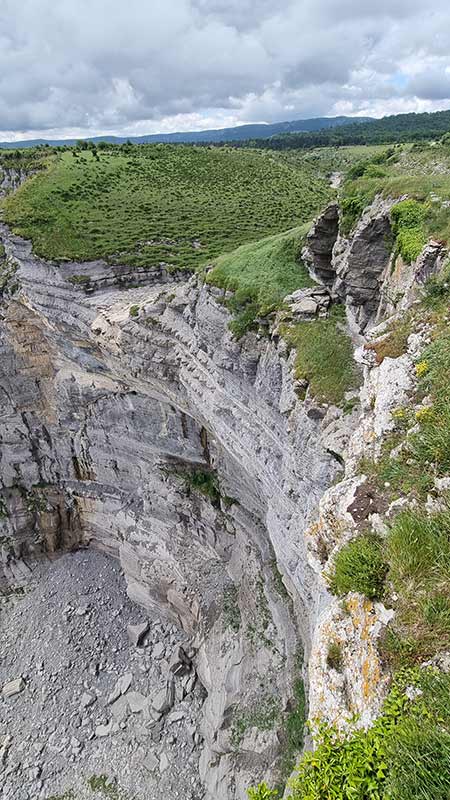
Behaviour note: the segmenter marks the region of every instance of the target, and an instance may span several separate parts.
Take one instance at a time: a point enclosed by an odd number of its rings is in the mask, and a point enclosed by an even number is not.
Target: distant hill
[[[290,149],[305,149],[313,147],[330,146],[382,144],[409,142],[441,138],[445,133],[450,132],[450,110],[436,112],[414,113],[387,116],[380,119],[342,125],[331,129],[323,129],[319,131],[297,132],[291,132],[272,136],[266,140],[250,140],[236,143],[236,146],[261,147],[279,150]]]
[[[121,144],[129,141],[136,144],[145,143],[185,143],[208,142],[213,143],[262,139],[280,135],[302,132],[310,132],[345,125],[350,122],[356,125],[369,121],[370,117],[355,118],[343,116],[337,117],[327,117],[290,121],[271,124],[248,124],[236,127],[187,132],[177,132],[165,134],[152,134],[136,137],[125,137],[107,136],[91,137],[85,140],[96,142],[104,141],[110,143]],[[35,139],[13,142],[0,142],[0,148],[22,148],[48,144],[53,146],[62,145],[74,145],[78,139],[50,140],[52,139]]]

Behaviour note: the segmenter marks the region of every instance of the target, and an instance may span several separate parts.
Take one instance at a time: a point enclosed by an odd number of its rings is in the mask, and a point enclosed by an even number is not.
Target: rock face
[[[441,243],[432,241],[427,244],[412,268],[392,253],[394,240],[390,213],[393,206],[404,198],[386,198],[378,197],[365,210],[349,237],[339,235],[340,210],[336,203],[330,204],[315,221],[307,237],[302,256],[312,276],[328,287],[331,295],[345,303],[349,322],[355,334],[364,333],[375,322],[399,310],[409,307],[419,286],[441,268],[446,250]]]
[[[238,714],[274,697],[281,711],[291,697],[299,647],[308,650],[317,617],[328,593],[309,564],[302,531],[324,491],[342,468],[327,447],[328,432],[334,430],[342,412],[308,415],[312,403],[297,403],[286,346],[251,336],[236,344],[228,331],[228,314],[195,279],[169,285],[167,274],[137,276],[144,285],[126,289],[129,276],[100,263],[52,265],[34,257],[28,244],[2,230],[5,247],[16,268],[16,289],[3,299],[0,332],[0,366],[2,519],[1,534],[4,582],[17,586],[30,558],[88,544],[118,558],[126,576],[129,597],[149,611],[176,624],[191,636],[196,653],[196,669],[208,695],[204,706],[201,772],[209,798],[244,798],[246,785],[271,774],[280,750],[273,737],[264,744],[256,727],[253,734],[255,750],[240,751],[232,735]],[[198,472],[219,486],[212,498],[194,488]],[[279,589],[280,572],[292,595],[295,609]],[[129,314],[133,304],[139,307],[137,317]]]
[[[333,253],[333,261],[336,271],[336,278],[332,290],[342,299],[346,301],[347,308],[353,316],[355,329],[364,330],[376,311],[380,301],[380,290],[390,259],[392,247],[390,212],[393,202],[388,200],[378,199],[363,214],[356,227],[350,240],[340,239],[336,242]]]
[[[319,282],[329,286],[333,285],[336,273],[335,267],[332,261],[333,249],[339,233],[339,207],[337,203],[332,203],[315,220],[312,227],[307,236],[306,243],[301,256],[307,264],[311,273]]]

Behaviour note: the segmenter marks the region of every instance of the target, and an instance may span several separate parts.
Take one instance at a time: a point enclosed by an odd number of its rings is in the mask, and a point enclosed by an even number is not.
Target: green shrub
[[[394,206],[391,211],[391,216],[393,223],[393,228],[396,239],[396,247],[406,263],[410,263],[417,258],[425,245],[428,237],[425,227],[426,210],[423,204],[413,199],[407,199]]]
[[[130,317],[137,317],[139,314],[139,306],[137,305],[132,305],[130,308],[129,313]]]
[[[423,204],[413,199],[407,199],[394,205],[391,211],[391,215],[394,225],[394,232],[405,229],[413,229],[422,225],[425,218],[425,210]]]
[[[387,174],[386,170],[381,167],[381,166],[373,164],[369,164],[366,169],[364,174],[370,178],[384,178]]]
[[[185,474],[185,479],[190,487],[209,498],[214,506],[219,507],[221,495],[218,480],[216,473],[211,470],[196,469]]]
[[[219,508],[221,499],[222,499],[217,473],[212,469],[172,467],[162,467],[162,471],[166,474],[175,476],[179,478],[183,481],[187,492],[195,491],[203,495],[209,499],[214,507]],[[233,502],[233,498],[226,497],[225,499],[229,504]]]
[[[330,587],[332,592],[336,594],[346,594],[351,591],[358,592],[372,599],[380,598],[383,594],[387,565],[384,557],[380,540],[376,536],[368,534],[360,536],[344,545],[335,558],[333,574],[330,578]]]
[[[407,228],[398,232],[396,240],[396,244],[399,252],[407,264],[411,263],[417,259],[426,243],[428,238],[425,232],[420,228]]]
[[[265,782],[261,782],[257,787],[251,787],[247,790],[248,800],[274,800],[279,796],[277,791],[270,789]]]
[[[343,660],[342,647],[340,643],[336,641],[331,641],[328,646],[327,657],[327,663],[328,667],[337,671],[337,672],[341,672],[343,668]]]

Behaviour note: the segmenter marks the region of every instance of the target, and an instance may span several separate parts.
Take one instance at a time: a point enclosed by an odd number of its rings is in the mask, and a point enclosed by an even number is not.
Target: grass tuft
[[[383,650],[388,659],[398,665],[431,657],[438,649],[444,650],[450,648],[450,510],[427,516],[425,512],[418,509],[411,509],[396,516],[387,540],[386,554],[389,565],[389,580],[396,598],[396,615],[383,644]]]
[[[344,545],[335,557],[333,573],[330,577],[330,589],[335,594],[346,594],[350,592],[358,592],[372,599],[378,599],[383,595],[385,578],[387,570],[387,566],[380,541],[375,535],[367,534],[358,537]]]

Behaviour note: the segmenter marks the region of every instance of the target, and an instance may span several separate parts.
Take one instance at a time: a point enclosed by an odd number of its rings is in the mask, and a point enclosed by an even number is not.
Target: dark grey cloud
[[[326,114],[379,114],[407,110],[432,110],[450,103],[450,13],[447,0],[432,0],[424,14],[423,0],[289,0],[119,0],[4,0],[0,0],[0,128],[3,136],[42,133],[135,132],[205,127],[255,120],[267,121]]]
[[[408,83],[406,88],[409,93],[434,101],[444,100],[450,97],[450,67],[443,64],[441,69],[436,68],[428,69],[415,75]]]

